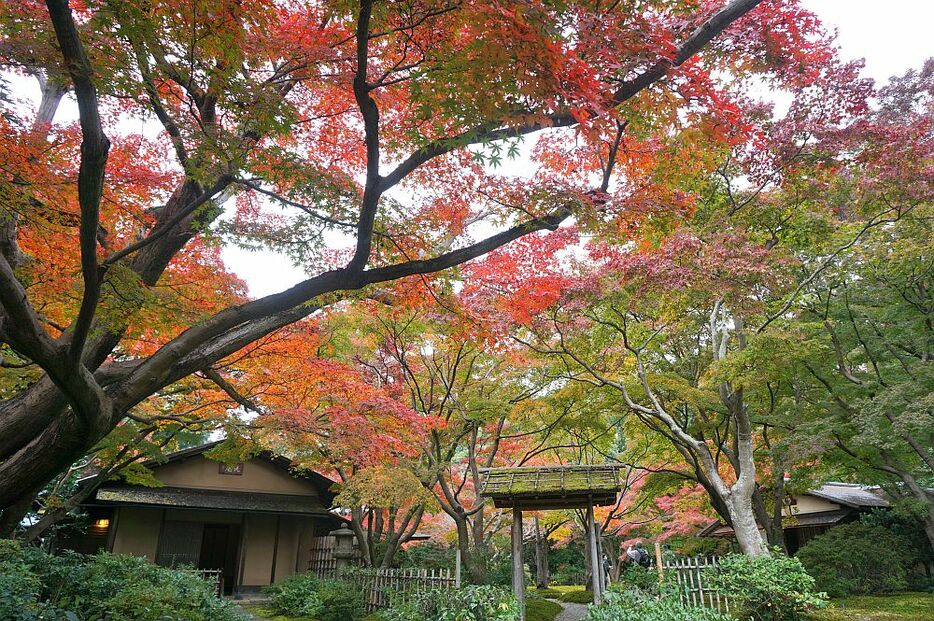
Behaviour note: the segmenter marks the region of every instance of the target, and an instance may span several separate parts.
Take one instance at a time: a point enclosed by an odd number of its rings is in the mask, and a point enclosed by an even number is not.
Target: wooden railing
[[[223,592],[223,577],[221,569],[183,569],[181,570],[198,576],[212,584],[218,597],[222,596]]]

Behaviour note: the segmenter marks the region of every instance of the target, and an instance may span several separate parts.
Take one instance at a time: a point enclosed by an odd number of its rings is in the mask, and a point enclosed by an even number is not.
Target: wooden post
[[[600,571],[599,573],[600,577],[600,586],[601,594],[606,592],[607,588],[607,579],[603,559],[605,553],[603,547],[602,535],[600,526],[599,525],[595,531],[595,536],[597,543],[597,547]]]
[[[525,576],[523,558],[523,536],[522,513],[520,509],[513,507],[513,520],[511,532],[512,542],[513,582],[513,588],[517,599],[519,610],[519,621],[525,621]]]
[[[593,603],[598,606],[602,603],[601,580],[599,574],[602,570],[601,565],[601,560],[598,556],[596,533],[596,526],[594,516],[594,508],[591,500],[587,508],[587,516],[589,531],[589,543],[591,555],[592,586],[593,592]]]
[[[655,551],[655,555],[656,563],[659,579],[659,584],[663,583],[664,579],[663,558],[662,556],[661,545],[657,540],[654,545]]]
[[[455,576],[455,587],[459,589],[461,586],[461,565],[462,567],[461,551],[459,546],[457,546],[456,551]]]

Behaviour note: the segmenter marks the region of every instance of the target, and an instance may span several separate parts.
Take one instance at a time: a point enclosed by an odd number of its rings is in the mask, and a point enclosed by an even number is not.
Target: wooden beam
[[[504,497],[486,496],[494,501],[494,507],[504,509],[519,508],[524,511],[554,510],[565,509],[586,509],[587,505],[602,506],[615,506],[618,497],[616,493],[606,495],[599,495],[593,496],[592,500],[587,496],[550,497],[546,496],[519,497],[513,496]]]
[[[523,536],[522,513],[521,509],[513,508],[513,520],[511,532],[512,540],[512,557],[513,571],[512,575],[513,587],[514,592],[517,599],[520,614],[519,621],[525,621],[525,575],[523,559]]]
[[[281,527],[281,514],[276,514],[276,522],[272,561],[270,575],[270,585],[275,583],[277,564],[279,543]]]
[[[592,504],[587,506],[587,516],[589,532],[589,541],[591,561],[592,580],[593,602],[596,606],[602,604],[601,580],[599,574],[602,570],[601,565],[601,559],[598,558],[598,554],[596,534],[596,525],[594,517],[594,508]]]

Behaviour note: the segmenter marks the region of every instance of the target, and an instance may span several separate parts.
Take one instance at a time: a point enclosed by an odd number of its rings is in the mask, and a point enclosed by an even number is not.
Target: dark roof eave
[[[221,491],[166,487],[158,488],[150,488],[123,486],[106,486],[97,490],[92,500],[83,504],[127,505],[246,512],[281,513],[328,516],[333,515],[319,498],[281,494]]]

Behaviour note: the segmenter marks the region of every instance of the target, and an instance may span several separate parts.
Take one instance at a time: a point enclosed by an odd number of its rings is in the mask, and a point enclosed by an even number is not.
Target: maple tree
[[[517,404],[528,398],[531,391],[529,369],[474,331],[475,326],[458,314],[458,300],[453,296],[426,298],[420,303],[413,299],[406,305],[393,306],[384,311],[377,308],[354,309],[358,319],[350,324],[358,339],[352,358],[370,374],[372,383],[396,387],[400,400],[424,419],[432,421],[431,429],[410,445],[418,457],[406,463],[410,474],[432,498],[432,505],[452,520],[464,565],[474,580],[482,581],[485,570],[485,550],[493,533],[497,531],[502,521],[500,517],[491,517],[482,498],[478,497],[482,468],[506,462],[517,449],[514,424]]]
[[[296,326],[278,332],[275,338],[229,370],[234,372],[237,393],[246,397],[260,415],[250,423],[250,428],[230,430],[253,446],[272,449],[289,456],[295,466],[331,474],[339,483],[337,506],[350,510],[350,522],[366,565],[389,566],[398,550],[414,536],[426,510],[433,510],[432,497],[423,488],[410,464],[419,457],[422,439],[443,424],[430,413],[417,412],[402,399],[401,388],[356,363],[350,353],[363,343],[340,344],[342,338],[357,332],[343,332],[344,319],[330,316],[327,321],[319,320],[313,332],[306,326]]]
[[[925,525],[928,539],[934,542],[934,499],[928,489],[934,475],[934,448],[931,441],[934,418],[930,405],[931,289],[931,174],[932,81],[934,62],[929,60],[923,67],[896,78],[878,92],[879,108],[836,137],[853,155],[849,178],[834,185],[838,203],[854,210],[878,202],[902,208],[897,220],[867,231],[860,243],[807,284],[793,322],[783,328],[782,339],[793,330],[807,338],[811,347],[795,349],[793,370],[797,389],[795,415],[787,421],[786,450],[806,466],[805,472],[817,477],[859,476],[859,482],[881,485],[889,495],[917,515]],[[808,248],[814,263],[821,254],[821,243]],[[762,376],[775,378],[777,369],[763,364]]]
[[[700,199],[689,226],[641,245],[592,243],[573,269],[554,268],[555,291],[531,319],[521,316],[516,336],[535,351],[559,359],[565,381],[583,382],[617,394],[620,406],[676,447],[695,480],[706,489],[713,507],[733,528],[742,549],[750,555],[766,552],[760,528],[773,544],[782,545],[782,507],[786,477],[793,467],[813,458],[804,435],[790,433],[806,409],[803,387],[816,381],[807,365],[838,359],[837,372],[852,385],[865,385],[850,369],[856,354],[847,350],[827,314],[847,281],[868,282],[860,272],[870,256],[883,263],[894,233],[904,227],[923,232],[910,251],[926,256],[922,206],[930,201],[928,120],[918,117],[928,104],[924,96],[901,94],[905,116],[893,122],[893,105],[870,111],[868,84],[852,78],[855,67],[827,62],[824,69],[834,80],[813,82],[798,91],[796,100],[783,118],[765,123],[751,144],[734,143],[718,165],[700,170]],[[912,407],[910,415],[875,430],[906,445],[899,453],[911,462],[931,457],[919,439],[931,422]],[[916,311],[927,308],[920,263],[899,286]],[[907,469],[889,470],[910,495],[925,500]],[[494,286],[493,305],[515,304],[510,291]],[[857,410],[822,380],[831,397],[850,417]],[[880,402],[876,377],[866,388],[870,399]],[[924,380],[918,375],[908,379],[912,390],[924,391]],[[829,290],[814,291],[832,273]],[[814,315],[822,316],[819,331],[814,329]],[[869,348],[857,338],[850,347]],[[917,343],[910,350],[924,358]]]
[[[0,334],[6,367],[28,367],[0,405],[0,501],[6,525],[15,523],[39,489],[83,455],[149,398],[198,373],[223,389],[223,360],[357,289],[454,267],[537,231],[554,229],[572,216],[589,225],[630,231],[640,217],[688,210],[677,190],[652,199],[666,184],[646,183],[614,198],[609,179],[622,153],[639,169],[638,151],[618,148],[630,130],[641,145],[665,144],[666,129],[684,117],[695,122],[691,142],[669,145],[667,156],[678,157],[711,140],[727,139],[739,122],[738,103],[717,87],[713,74],[726,70],[784,76],[789,80],[813,70],[813,60],[794,51],[811,49],[806,35],[812,19],[791,0],[711,2],[532,2],[514,5],[490,1],[306,2],[203,0],[149,4],[93,0],[70,7],[66,0],[0,2],[3,67],[20,76],[37,76],[43,97],[35,112],[21,102],[3,102],[4,169],[0,269]],[[217,242],[225,238],[245,245],[284,248],[313,275],[286,291],[249,301],[234,277],[211,278],[218,269]],[[543,169],[535,180],[490,175],[486,167],[498,164],[523,136],[555,133],[533,157]],[[588,164],[570,175],[555,151],[572,136],[593,147],[580,156]],[[56,109],[65,96],[77,102],[78,122],[56,121]],[[474,242],[471,224],[489,221],[500,231]],[[329,248],[324,238],[332,231],[353,238],[346,250]],[[140,119],[157,132],[127,132],[128,120]],[[584,178],[603,159],[603,183]],[[233,196],[237,212],[221,220]]]

